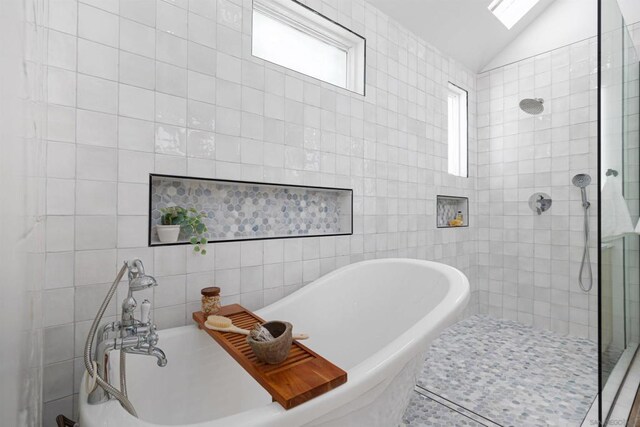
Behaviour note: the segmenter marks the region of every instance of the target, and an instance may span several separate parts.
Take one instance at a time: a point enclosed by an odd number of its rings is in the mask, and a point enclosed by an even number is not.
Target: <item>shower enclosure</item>
[[[640,280],[638,272],[640,253],[640,240],[635,230],[640,210],[640,161],[638,79],[639,75],[638,54],[630,33],[640,25],[627,22],[616,0],[600,0],[599,33],[599,84],[598,105],[599,131],[598,186],[601,192],[601,203],[599,207],[599,389],[599,418],[602,424],[607,422],[623,381],[638,348],[640,309],[639,294]]]

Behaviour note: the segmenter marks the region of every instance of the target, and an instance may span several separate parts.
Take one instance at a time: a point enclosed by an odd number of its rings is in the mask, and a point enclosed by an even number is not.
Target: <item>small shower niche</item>
[[[468,219],[468,209],[469,203],[467,197],[437,195],[437,212],[436,214],[437,228],[453,228],[468,227],[469,224]],[[453,220],[456,216],[458,212],[462,212],[463,220],[462,225],[450,225],[449,221]]]
[[[151,174],[150,178],[149,207],[149,246],[188,244],[189,236],[185,236],[182,230],[177,243],[160,243],[155,227],[160,223],[163,208],[178,206],[188,209],[193,208],[204,215],[203,221],[209,230],[205,235],[208,243],[283,238],[346,235],[352,234],[353,191],[349,189],[290,185],[250,182]]]

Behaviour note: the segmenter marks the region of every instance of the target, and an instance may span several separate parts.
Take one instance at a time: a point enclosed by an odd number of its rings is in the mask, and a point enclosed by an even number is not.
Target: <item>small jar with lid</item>
[[[206,317],[207,316],[215,314],[219,311],[221,306],[220,299],[220,287],[208,287],[201,290],[202,298],[201,296],[202,307],[202,311]]]

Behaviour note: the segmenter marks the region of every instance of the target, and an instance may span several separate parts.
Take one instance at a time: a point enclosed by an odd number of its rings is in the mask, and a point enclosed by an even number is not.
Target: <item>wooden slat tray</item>
[[[282,363],[275,365],[271,365],[258,361],[248,344],[244,335],[210,330],[203,325],[207,317],[201,312],[193,312],[193,318],[201,329],[205,331],[217,342],[279,403],[286,409],[290,409],[327,392],[347,382],[347,373],[338,367],[298,342],[294,341],[287,359]],[[217,314],[231,319],[236,326],[246,329],[251,329],[257,322],[264,323],[264,320],[238,304],[223,306]]]

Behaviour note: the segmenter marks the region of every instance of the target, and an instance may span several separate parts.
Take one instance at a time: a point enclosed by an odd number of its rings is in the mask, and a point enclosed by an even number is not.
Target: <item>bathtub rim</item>
[[[325,275],[270,305],[255,311],[261,317],[268,316],[269,311],[291,303],[340,274],[369,265],[396,262],[421,266],[438,271],[444,275],[449,285],[446,293],[433,309],[405,331],[379,350],[347,371],[348,379],[346,383],[335,389],[287,411],[275,402],[221,418],[181,425],[185,427],[208,427],[249,426],[256,425],[274,427],[299,426],[310,422],[357,399],[367,391],[377,387],[397,373],[415,356],[425,350],[444,328],[452,324],[464,309],[470,298],[470,290],[468,278],[458,269],[438,262],[403,258],[386,258],[358,262],[344,266]],[[80,417],[99,418],[105,417],[119,426],[156,427],[160,425],[133,417],[120,407],[118,401],[112,401],[99,405],[88,405],[86,401],[87,395],[84,385],[85,371],[79,397]],[[160,334],[169,337],[183,333],[192,333],[199,330],[195,324],[162,330]]]

